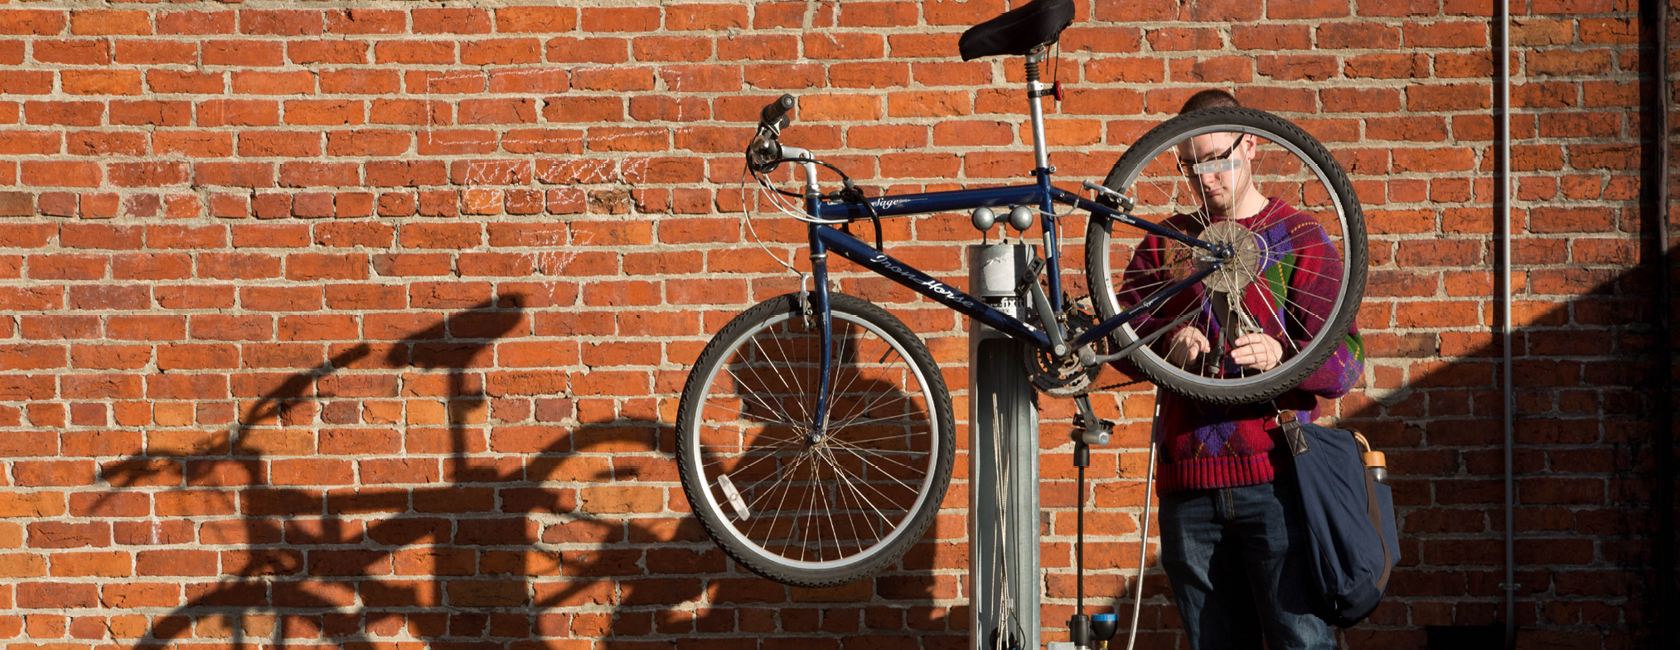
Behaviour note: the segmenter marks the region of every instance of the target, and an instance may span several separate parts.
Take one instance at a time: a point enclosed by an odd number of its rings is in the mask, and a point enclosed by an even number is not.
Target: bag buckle
[[[1309,447],[1297,415],[1293,412],[1279,409],[1275,419],[1281,430],[1285,443],[1294,457],[1310,451]]]

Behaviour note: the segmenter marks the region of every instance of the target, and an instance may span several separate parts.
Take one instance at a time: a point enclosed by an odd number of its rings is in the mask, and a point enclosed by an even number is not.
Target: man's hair
[[[1182,114],[1206,108],[1217,107],[1241,107],[1240,103],[1231,93],[1218,89],[1211,89],[1198,92],[1185,101],[1179,112]]]

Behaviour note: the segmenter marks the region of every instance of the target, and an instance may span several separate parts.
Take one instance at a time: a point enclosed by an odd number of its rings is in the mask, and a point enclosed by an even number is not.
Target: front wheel
[[[1145,340],[1128,359],[1136,370],[1158,385],[1193,398],[1225,405],[1269,400],[1302,383],[1325,363],[1347,339],[1362,299],[1367,266],[1366,233],[1360,205],[1342,168],[1320,143],[1287,120],[1253,109],[1220,106],[1181,115],[1150,130],[1122,156],[1103,184],[1136,199],[1133,215],[1213,244],[1224,252],[1216,254],[1093,216],[1087,230],[1086,270],[1096,312],[1105,320],[1132,309],[1144,312],[1112,335],[1121,348]],[[1234,353],[1258,342],[1257,333],[1273,340],[1278,351],[1276,366],[1237,362]],[[1221,267],[1198,283],[1171,295],[1163,289],[1217,263]]]
[[[815,318],[808,324],[797,295],[785,295],[760,303],[730,321],[707,345],[687,380],[677,415],[676,447],[681,481],[689,503],[710,536],[735,561],[762,576],[789,585],[819,588],[862,579],[897,561],[925,532],[940,505],[953,469],[954,425],[948,392],[935,362],[918,337],[898,320],[871,302],[833,293],[827,427],[821,436],[811,436],[818,407],[821,346]]]

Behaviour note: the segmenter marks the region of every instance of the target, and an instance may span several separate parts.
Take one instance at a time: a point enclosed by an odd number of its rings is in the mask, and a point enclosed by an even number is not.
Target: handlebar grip
[[[773,102],[764,106],[761,112],[761,125],[768,126],[780,126],[787,113],[792,110],[796,102],[794,97],[790,94],[785,94]]]

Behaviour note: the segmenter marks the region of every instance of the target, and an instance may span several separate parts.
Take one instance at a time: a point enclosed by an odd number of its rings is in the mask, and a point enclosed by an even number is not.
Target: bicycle
[[[1366,261],[1364,219],[1345,173],[1320,143],[1285,119],[1247,108],[1213,108],[1178,116],[1150,130],[1122,155],[1102,185],[1085,182],[1095,199],[1054,186],[1044,139],[1040,64],[1073,15],[1069,0],[1038,0],[967,30],[959,44],[965,60],[998,55],[1025,55],[1036,183],[869,198],[838,168],[779,140],[797,101],[788,94],[766,106],[746,154],[747,169],[784,212],[807,223],[811,264],[799,291],[763,301],[735,317],[706,345],[684,387],[677,416],[676,449],[684,493],[710,536],[735,561],[762,576],[789,585],[820,587],[854,582],[898,561],[932,521],[952,473],[954,426],[948,389],[922,340],[898,319],[869,301],[830,290],[827,257],[834,253],[1030,346],[1033,384],[1048,394],[1077,400],[1076,440],[1106,445],[1109,424],[1096,418],[1085,395],[1104,364],[1127,363],[1155,384],[1197,399],[1225,404],[1272,400],[1320,367],[1350,329],[1363,292]],[[1040,226],[1043,252],[1020,278],[1015,299],[995,307],[888,255],[879,235],[882,218],[969,210],[982,233],[1002,221],[1021,232]],[[1316,229],[1294,216],[1215,220],[1207,203],[1219,182],[1247,173],[1261,195],[1305,214]],[[1088,308],[1062,294],[1058,220],[1077,210],[1087,212],[1085,275],[1091,296]],[[1282,362],[1263,371],[1237,366],[1226,354],[1240,334],[1267,328],[1286,331]],[[777,188],[766,176],[784,163],[803,172],[801,192]],[[1190,360],[1176,331],[1201,334],[1210,351]],[[874,248],[843,229],[863,219],[876,223]],[[823,195],[816,174],[819,165],[840,175],[841,189]],[[1222,155],[1195,153],[1208,142],[1234,142]],[[1290,303],[1269,304],[1257,284],[1266,283]]]

